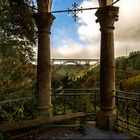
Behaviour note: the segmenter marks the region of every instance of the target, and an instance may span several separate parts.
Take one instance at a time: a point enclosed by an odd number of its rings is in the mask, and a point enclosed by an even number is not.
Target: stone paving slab
[[[55,134],[49,136],[47,133],[44,133],[39,136],[35,137],[36,140],[49,139],[120,139],[118,140],[125,139],[131,139],[129,138],[122,133],[120,133],[113,131],[109,131],[111,132],[104,130],[99,129],[93,124],[86,127],[86,135],[83,134],[79,132],[74,130],[74,129],[70,131],[60,131],[57,133],[56,131]],[[58,130],[60,129],[58,128],[57,128]]]

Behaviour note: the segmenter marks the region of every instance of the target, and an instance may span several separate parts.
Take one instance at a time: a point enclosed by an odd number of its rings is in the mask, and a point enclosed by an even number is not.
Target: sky
[[[56,18],[52,26],[51,31],[51,58],[75,58],[73,59],[80,58],[99,58],[100,56],[100,33],[99,29],[100,29],[99,23],[94,22],[97,18],[96,19],[95,12],[98,10],[89,10],[91,11],[87,11],[79,12],[77,21],[74,21],[71,14],[65,13],[57,13],[53,14]],[[131,51],[135,51],[140,50],[140,9],[139,4],[140,6],[140,0],[119,0],[121,1],[114,5],[119,7],[119,19],[115,24],[114,36],[115,36],[114,44],[115,48],[115,57],[122,56],[127,56]],[[75,2],[80,5],[78,6],[81,7],[85,8],[92,7],[98,7],[98,1],[96,0],[53,0],[52,9],[52,11],[63,10],[70,8],[71,8],[73,3]]]

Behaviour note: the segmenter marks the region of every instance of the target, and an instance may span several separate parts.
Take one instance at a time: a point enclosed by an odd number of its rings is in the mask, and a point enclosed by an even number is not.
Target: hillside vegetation
[[[28,91],[33,92],[36,88],[36,66],[28,62],[24,64],[24,61],[20,62],[16,62],[11,60],[11,57],[1,57],[0,62],[0,84],[1,88],[0,89],[0,93],[21,92]],[[99,88],[100,86],[100,82],[99,78],[100,72],[99,65],[75,65],[69,64],[71,65],[53,65],[52,68],[52,89],[63,88],[84,88],[88,89],[95,88]],[[125,91],[140,92],[140,51],[136,51],[138,52],[131,52],[128,57],[118,57],[116,60],[116,89],[124,90]]]
[[[12,61],[10,57],[0,57],[0,94],[0,102],[13,99],[27,97],[27,98],[31,96],[36,97],[36,70],[36,66],[29,61],[22,61],[26,59],[18,61]],[[100,72],[99,65],[95,66],[96,65],[52,65],[52,89],[56,90],[61,88],[68,89],[72,88],[75,89],[94,89],[100,87],[100,83],[99,76]],[[140,92],[140,51],[136,52],[132,52],[128,57],[120,57],[116,59],[116,88],[125,91]],[[27,100],[19,102],[13,102],[11,106],[11,104],[3,104],[0,108],[0,122],[7,121],[16,120],[14,121],[31,119],[36,117],[36,113],[35,109],[36,105],[36,99],[35,97],[33,101]],[[58,102],[57,108],[57,113],[63,113],[62,109],[65,107],[60,103],[67,100],[61,100],[64,98],[60,98],[60,100],[56,100],[55,103]],[[73,100],[68,98],[68,103],[72,103],[68,106],[72,107],[66,111],[71,111],[73,106]],[[84,98],[79,98],[77,102],[79,106],[76,108],[81,109],[81,100]],[[88,110],[93,112],[91,102],[88,105]],[[15,93],[17,94],[10,94]]]
[[[121,89],[120,90],[136,92],[140,92],[140,51],[136,51],[138,52],[131,52],[128,57],[120,57],[116,59],[116,82],[117,88]]]
[[[85,65],[55,65],[53,66],[52,81],[52,88],[61,88],[59,87],[68,88],[99,88],[100,82],[99,78],[100,70],[99,65],[95,66],[89,65],[83,66]],[[122,90],[127,91],[140,92],[140,51],[136,51],[138,52],[131,52],[128,57],[120,57],[116,58],[116,88]]]

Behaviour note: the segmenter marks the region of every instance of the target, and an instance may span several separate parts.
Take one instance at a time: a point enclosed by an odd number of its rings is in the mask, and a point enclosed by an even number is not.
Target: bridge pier
[[[38,30],[38,49],[37,68],[37,105],[38,115],[40,118],[44,118],[49,117],[52,115],[51,94],[51,68],[50,49],[50,32],[51,26],[55,17],[50,13],[49,13],[51,6],[51,1],[49,0],[45,0],[47,1],[39,1],[38,4],[38,13],[35,14],[35,19]]]
[[[115,93],[113,92],[115,89],[115,68],[114,49],[114,34],[113,32],[114,28],[114,24],[118,19],[118,14],[119,8],[117,7],[111,6],[107,6],[105,7],[100,7],[97,11],[95,15],[96,15],[98,19],[96,21],[100,23],[101,37],[101,46],[100,65],[100,111],[97,113],[96,120],[97,118],[96,122],[97,126],[102,129],[113,129],[113,128],[115,125],[116,118],[115,103],[115,98],[113,97]]]

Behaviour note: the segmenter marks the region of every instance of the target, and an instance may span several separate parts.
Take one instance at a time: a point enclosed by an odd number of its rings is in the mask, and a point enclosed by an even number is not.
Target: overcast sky
[[[71,14],[64,13],[54,14],[56,18],[52,26],[51,33],[52,31],[51,38],[51,57],[54,58],[99,58],[100,56],[100,33],[99,28],[100,28],[98,23],[95,23],[96,18],[95,14],[96,10],[92,10],[90,11],[83,11],[81,14],[79,11],[78,15],[79,17],[76,22],[75,22],[71,16]],[[119,14],[119,19],[115,24],[115,28],[114,32],[115,38],[115,53],[116,57],[121,56],[126,56],[131,51],[140,50],[140,0],[121,0],[115,5],[120,7]],[[98,1],[96,0],[53,0],[53,4],[52,9],[53,11],[58,10],[63,10],[69,8],[70,8],[73,3],[74,2],[78,3],[80,7],[86,8],[89,7],[97,7],[98,5]]]

